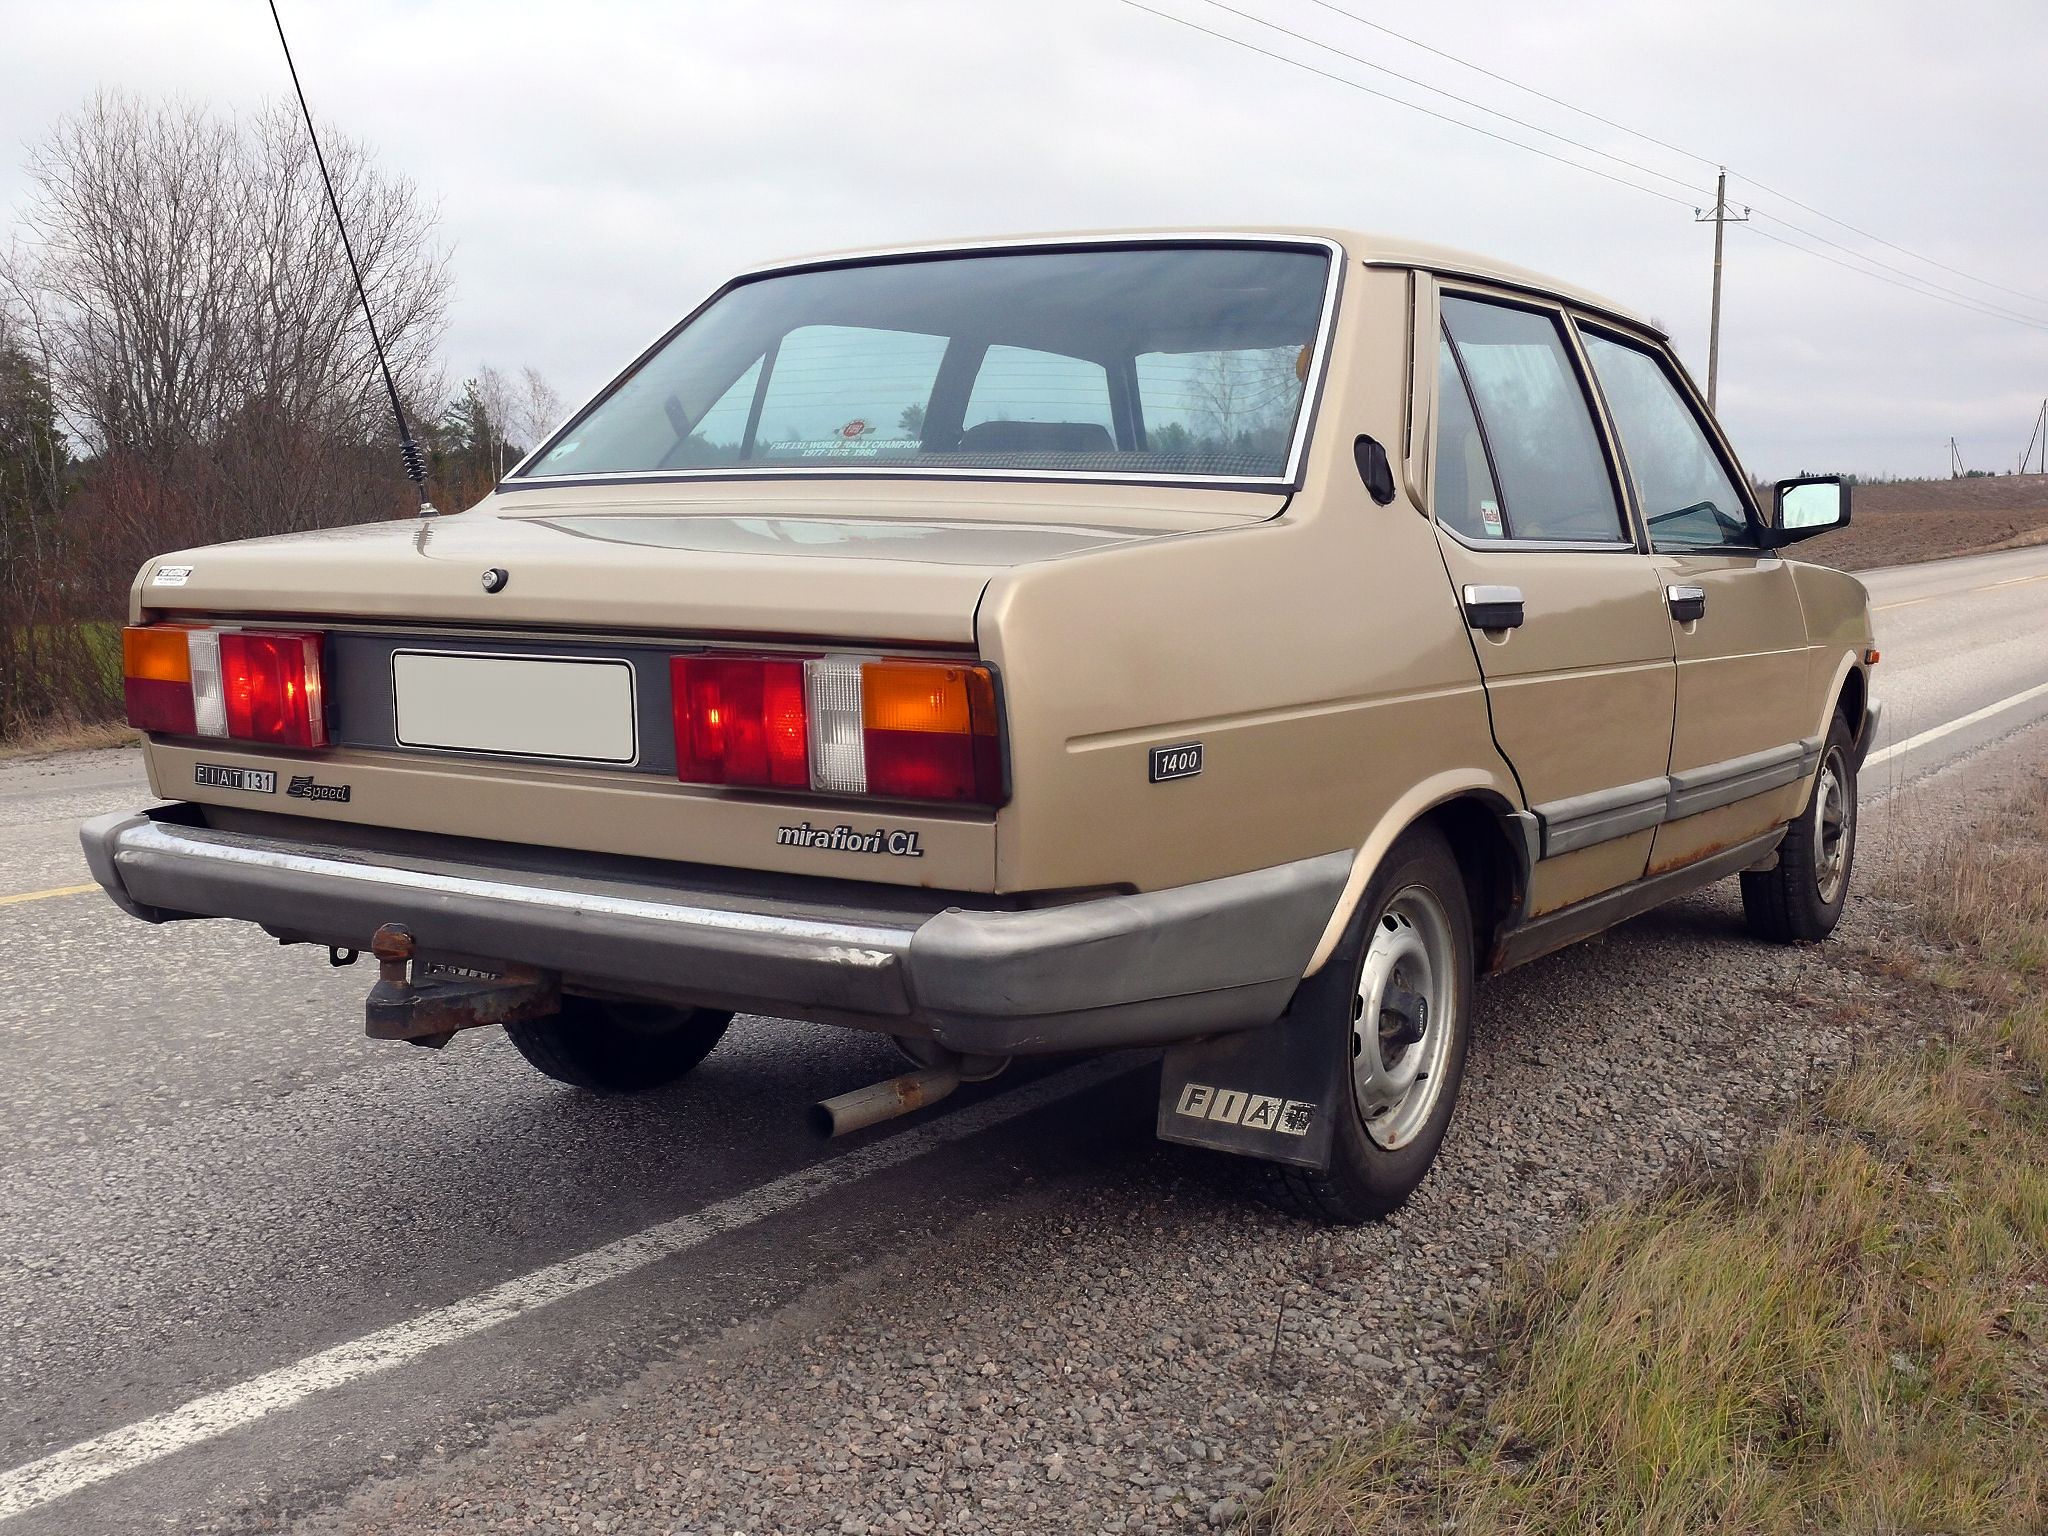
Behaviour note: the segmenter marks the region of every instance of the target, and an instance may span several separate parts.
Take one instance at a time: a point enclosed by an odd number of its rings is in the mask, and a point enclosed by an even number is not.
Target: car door
[[[1677,664],[1676,711],[1670,767],[1672,786],[1666,824],[1657,831],[1650,862],[1653,870],[1674,868],[1765,831],[1796,814],[1803,784],[1817,762],[1803,615],[1791,568],[1762,544],[1763,523],[1737,469],[1667,350],[1646,338],[1582,321],[1585,350],[1619,445],[1628,483],[1667,597]]]
[[[1496,743],[1513,768],[1541,828],[1540,859],[1531,878],[1530,916],[1641,878],[1665,807],[1675,692],[1674,650],[1660,577],[1639,545],[1589,395],[1576,342],[1561,311],[1542,304],[1462,289],[1441,297],[1433,500],[1440,547],[1483,673]]]

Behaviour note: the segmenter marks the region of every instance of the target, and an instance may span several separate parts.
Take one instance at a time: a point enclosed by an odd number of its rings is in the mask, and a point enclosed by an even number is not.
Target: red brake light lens
[[[804,788],[810,787],[809,746],[802,659],[689,656],[671,658],[671,693],[678,777],[686,782]]]
[[[223,632],[218,640],[227,729],[229,738],[296,747],[318,747],[327,744],[320,659],[320,635],[303,633]]]

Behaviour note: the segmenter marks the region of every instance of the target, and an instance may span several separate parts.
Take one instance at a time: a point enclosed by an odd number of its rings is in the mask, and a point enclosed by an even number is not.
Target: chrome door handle
[[[1672,618],[1679,622],[1693,622],[1702,619],[1706,610],[1706,593],[1703,587],[1686,584],[1673,584],[1666,587],[1667,601]]]
[[[1462,590],[1463,607],[1470,628],[1485,630],[1503,630],[1521,627],[1525,617],[1523,593],[1518,587],[1499,585],[1465,585]]]

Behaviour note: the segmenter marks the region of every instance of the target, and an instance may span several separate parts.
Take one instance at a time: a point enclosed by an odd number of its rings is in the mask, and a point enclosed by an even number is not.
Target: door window
[[[1585,333],[1587,351],[1618,434],[1654,548],[1665,552],[1756,545],[1746,502],[1692,409],[1659,359],[1643,349],[1590,331]]]
[[[1522,540],[1612,543],[1629,540],[1620,499],[1557,315],[1491,302],[1446,295],[1442,303],[1444,323],[1488,451],[1506,537]]]

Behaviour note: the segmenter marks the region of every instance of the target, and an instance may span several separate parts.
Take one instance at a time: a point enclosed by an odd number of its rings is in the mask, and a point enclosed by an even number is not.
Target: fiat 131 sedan
[[[123,908],[146,921],[226,917],[379,969],[366,1006],[371,1035],[438,1046],[465,1027],[500,1024],[539,1071],[592,1092],[650,1089],[692,1069],[741,1010],[890,1034],[915,1070],[816,1107],[827,1130],[855,1130],[1033,1055],[1164,1047],[1159,1134],[1264,1160],[1272,1194],[1318,1220],[1361,1221],[1398,1205],[1422,1178],[1452,1121],[1478,980],[1731,875],[1758,937],[1811,942],[1838,921],[1855,855],[1857,769],[1873,735],[1871,615],[1858,582],[1783,551],[1849,519],[1848,489],[1834,478],[1793,479],[1760,496],[1658,328],[1601,297],[1482,258],[1350,232],[1264,231],[1051,237],[799,260],[728,282],[466,512],[179,551],[139,572],[124,647],[127,702],[161,806],[84,827],[93,874]]]

